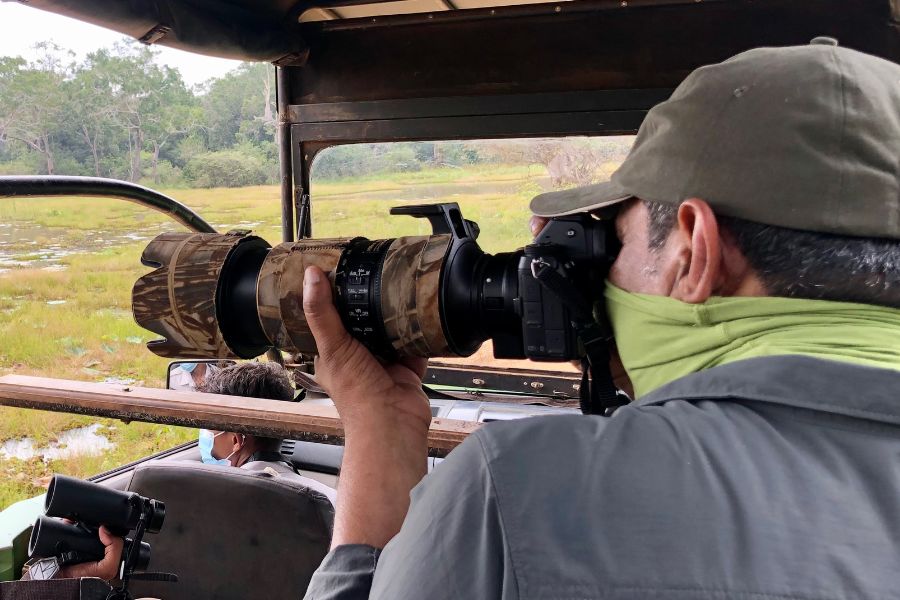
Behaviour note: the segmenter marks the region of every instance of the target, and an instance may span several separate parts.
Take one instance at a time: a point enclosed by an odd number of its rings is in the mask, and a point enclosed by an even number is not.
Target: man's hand
[[[333,303],[330,282],[318,267],[308,267],[304,275],[303,309],[319,351],[315,364],[316,380],[330,395],[341,417],[345,433],[345,450],[342,467],[332,545],[361,544],[383,547],[399,530],[409,506],[409,493],[427,472],[427,435],[431,420],[430,405],[420,385],[427,366],[426,359],[407,359],[385,366],[345,330]]]
[[[62,568],[58,574],[57,578],[71,578],[94,577],[109,581],[118,577],[123,552],[124,542],[123,538],[112,535],[109,530],[102,526],[99,530],[99,538],[105,547],[104,558],[99,561],[82,563],[67,566]]]
[[[394,364],[384,365],[345,330],[332,300],[331,287],[324,273],[316,267],[308,267],[304,279],[303,308],[311,330],[316,340],[319,354],[315,363],[316,381],[326,389],[333,400],[341,416],[345,429],[371,429],[372,418],[381,419],[388,417],[392,424],[409,428],[419,434],[427,432],[431,419],[430,406],[421,386],[428,360],[420,358],[404,359]]]
[[[536,238],[545,225],[549,222],[549,218],[533,215],[530,219],[529,224],[530,230],[533,238]]]

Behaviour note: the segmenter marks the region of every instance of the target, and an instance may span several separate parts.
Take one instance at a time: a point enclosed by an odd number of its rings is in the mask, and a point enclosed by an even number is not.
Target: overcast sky
[[[14,2],[0,1],[0,56],[22,56],[28,59],[34,58],[33,46],[36,42],[51,41],[62,47],[73,51],[81,58],[93,50],[110,46],[126,37],[121,34],[92,25],[25,6]],[[213,77],[218,77],[239,65],[238,61],[206,57],[177,50],[156,46],[160,53],[157,62],[179,69],[187,85],[195,85]]]

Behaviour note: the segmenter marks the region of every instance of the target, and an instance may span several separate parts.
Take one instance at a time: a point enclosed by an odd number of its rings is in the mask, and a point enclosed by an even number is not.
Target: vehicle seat
[[[162,461],[138,466],[128,486],[129,490],[164,502],[167,511],[161,532],[144,536],[152,550],[149,571],[176,573],[180,579],[177,583],[133,581],[130,587],[135,597],[150,596],[170,600],[274,598],[302,598],[312,575],[328,551],[332,532],[334,510],[331,501],[320,491],[313,490],[288,477],[277,477],[265,471],[255,471],[191,462]]]

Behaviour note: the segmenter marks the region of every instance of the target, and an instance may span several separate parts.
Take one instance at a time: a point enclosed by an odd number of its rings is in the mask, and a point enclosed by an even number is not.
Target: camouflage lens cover
[[[262,266],[257,291],[257,299],[260,322],[265,333],[277,348],[292,353],[317,354],[315,342],[302,309],[304,272],[307,266],[316,266],[323,270],[333,283],[335,268],[342,254],[351,240],[347,238],[309,239],[277,245],[269,254]]]
[[[381,307],[387,339],[394,351],[400,356],[417,356],[421,357],[452,356],[444,332],[440,315],[440,276],[451,240],[450,234],[428,236],[402,237],[393,241],[384,259],[381,281]]]
[[[262,248],[268,248],[269,244],[259,237],[240,232],[227,234],[185,233],[167,233],[157,236],[145,249],[141,259],[143,264],[157,268],[137,280],[132,290],[132,306],[134,318],[139,325],[165,338],[149,342],[147,347],[157,355],[170,358],[242,358],[227,343],[220,326],[216,300],[223,269],[239,245],[250,244]]]
[[[303,280],[306,267],[315,265],[327,273],[346,327],[353,333],[355,325],[366,325],[356,335],[382,357],[411,356],[451,356],[441,316],[441,274],[452,240],[449,234],[407,237],[369,242],[363,238],[309,239],[270,247],[266,241],[242,231],[227,234],[166,233],[159,236],[146,247],[141,262],[157,268],[139,279],[133,289],[133,312],[137,324],[164,337],[147,343],[150,351],[167,358],[251,358],[271,347],[292,353],[317,354],[317,349],[303,310]],[[353,246],[379,248],[377,261],[366,253],[353,255]],[[361,301],[346,303],[347,294],[362,294]],[[352,265],[355,256],[368,263]],[[258,259],[244,260],[255,255]]]

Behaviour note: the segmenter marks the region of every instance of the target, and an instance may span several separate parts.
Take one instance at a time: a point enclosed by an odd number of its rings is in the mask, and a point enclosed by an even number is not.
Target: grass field
[[[136,325],[130,313],[130,291],[135,280],[147,270],[138,260],[147,241],[160,231],[180,228],[164,216],[126,202],[106,199],[59,199],[0,200],[0,258],[8,259],[6,267],[0,260],[0,374],[14,373],[97,381],[112,377],[128,379],[138,385],[158,387],[164,383],[167,362],[146,350],[145,343],[154,336]],[[458,201],[465,216],[481,224],[481,246],[491,252],[515,249],[529,240],[527,200],[547,185],[543,166],[493,166],[465,170],[445,168],[382,177],[317,183],[313,186],[313,230],[315,237],[364,236],[371,238],[429,234],[426,220],[388,216],[390,206],[441,201]],[[40,446],[67,430],[99,421],[116,448],[103,454],[55,461],[0,459],[0,509],[17,500],[41,493],[49,475],[57,473],[87,476],[190,439],[196,436],[195,430],[138,423],[127,424],[68,414],[0,408],[0,442],[27,436]],[[166,192],[196,210],[222,232],[235,227],[250,228],[273,243],[280,240],[279,193],[275,186],[234,189],[174,190]]]

